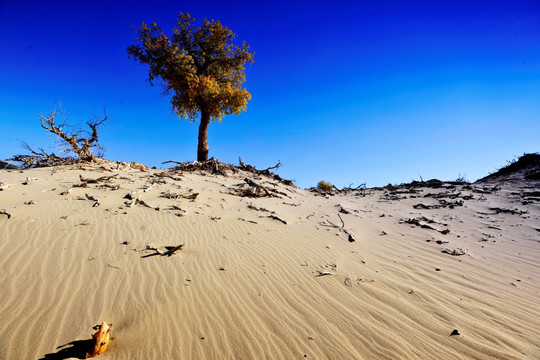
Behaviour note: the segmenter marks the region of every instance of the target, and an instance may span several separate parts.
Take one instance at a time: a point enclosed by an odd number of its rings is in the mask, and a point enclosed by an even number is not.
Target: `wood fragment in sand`
[[[89,200],[94,201],[94,205],[93,203],[92,207],[96,207],[100,205],[99,201],[93,194],[89,193],[85,193],[85,197]]]
[[[9,220],[12,216],[10,213],[3,209],[1,211],[0,209],[0,214],[2,214],[6,215]]]
[[[260,208],[257,207],[250,203],[247,207],[250,209],[257,211],[268,212],[273,213],[273,211],[271,211],[265,208],[260,207]]]
[[[351,212],[347,209],[346,209],[342,206],[340,204],[340,207],[339,212],[345,214],[350,214]]]
[[[153,244],[147,244],[145,250],[151,250],[157,252],[154,254],[150,254],[143,257],[148,257],[156,255],[167,256],[171,256],[177,253],[184,248],[184,244],[182,244],[175,246],[157,246]]]
[[[268,215],[270,216],[265,216],[274,220],[275,220],[279,221],[286,225],[287,223],[286,221],[274,215]]]
[[[69,194],[73,189],[74,188],[70,188],[60,193],[60,195],[64,195],[64,196]]]
[[[501,213],[509,213],[515,215],[521,215],[526,214],[529,212],[527,211],[521,211],[517,209],[510,209],[494,207],[491,207],[490,210],[494,211],[498,214]]]
[[[135,200],[135,204],[143,206],[149,208],[153,208],[153,207],[144,201],[139,198],[138,198]]]
[[[109,344],[110,338],[110,332],[112,328],[112,324],[108,325],[106,322],[102,322],[102,324],[97,326],[97,331],[92,336],[92,347],[88,353],[86,354],[86,358],[91,358],[99,355],[103,353],[107,350]]]
[[[182,194],[168,191],[162,193],[161,196],[162,197],[170,199],[179,199],[181,198],[190,200],[195,201],[199,194],[200,193],[194,193]]]
[[[331,272],[327,271],[319,271],[321,270],[317,271],[318,273],[317,277],[331,275],[335,275]]]
[[[9,184],[1,183],[0,181],[0,191],[2,191],[6,189],[11,185]]]
[[[453,256],[461,256],[466,254],[467,252],[468,251],[462,248],[450,249],[446,249],[441,252],[449,254]]]
[[[79,175],[79,178],[82,183],[85,183],[90,184],[95,183],[106,182],[113,178],[117,177],[118,175],[119,174],[114,174],[116,175],[106,176],[100,177],[95,179],[89,178],[85,178],[81,175]]]
[[[243,218],[238,218],[238,220],[239,220],[252,223],[254,224],[258,224],[258,222],[251,220],[247,220]]]
[[[291,203],[283,202],[281,203],[283,204],[295,207],[299,206],[300,204]]]
[[[154,174],[154,176],[162,178],[167,177],[175,181],[182,181],[182,178],[178,176],[173,176],[173,175],[169,173],[164,171],[164,172]]]
[[[171,256],[175,254],[181,250],[184,246],[184,244],[179,244],[181,245],[173,246],[168,246],[166,247],[168,251],[163,254],[163,256]]]
[[[116,184],[103,184],[99,187],[104,188],[108,188],[114,191],[120,189],[120,185],[118,184],[114,185]]]

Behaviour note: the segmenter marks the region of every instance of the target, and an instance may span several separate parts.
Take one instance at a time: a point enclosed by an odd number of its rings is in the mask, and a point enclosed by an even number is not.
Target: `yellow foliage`
[[[323,191],[326,192],[330,192],[333,190],[334,186],[334,185],[323,180],[322,180],[318,183],[317,187],[318,189]]]

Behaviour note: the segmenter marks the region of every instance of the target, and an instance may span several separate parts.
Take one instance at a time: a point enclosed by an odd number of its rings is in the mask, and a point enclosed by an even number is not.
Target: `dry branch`
[[[467,252],[467,250],[462,248],[450,249],[446,249],[441,252],[449,254],[453,256],[458,256],[465,255]]]
[[[92,336],[92,348],[89,353],[86,354],[86,358],[89,358],[97,356],[105,352],[109,344],[110,338],[110,332],[112,328],[112,324],[108,325],[106,322],[102,322],[102,324],[97,326],[96,332]]]
[[[265,216],[274,220],[275,220],[279,221],[286,225],[287,223],[286,221],[274,215],[268,215],[270,216]]]
[[[95,183],[106,182],[113,178],[117,177],[118,175],[117,173],[116,175],[106,176],[100,177],[96,179],[89,178],[85,178],[81,175],[79,175],[79,178],[81,182],[90,184]]]

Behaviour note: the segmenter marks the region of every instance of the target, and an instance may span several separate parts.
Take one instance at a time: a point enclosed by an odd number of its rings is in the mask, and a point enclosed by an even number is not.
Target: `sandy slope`
[[[284,194],[271,198],[247,198],[231,194],[248,174],[243,172],[227,177],[189,173],[170,177],[156,177],[162,170],[141,171],[127,167],[105,171],[97,167],[84,169],[66,167],[17,171],[0,171],[0,182],[11,185],[0,192],[0,206],[13,216],[0,215],[0,359],[63,359],[84,356],[84,347],[95,325],[104,320],[114,324],[111,348],[101,357],[111,359],[367,359],[540,359],[540,231],[540,207],[537,201],[524,204],[520,195],[538,184],[508,183],[501,189],[483,194],[480,185],[387,190],[377,189],[325,197],[262,178],[255,180]],[[73,188],[66,196],[60,193],[80,183],[79,174],[87,178],[116,175],[107,184],[121,186],[116,190],[89,183],[87,188]],[[143,249],[152,242],[156,246],[186,244],[181,252],[167,258]],[[440,205],[440,201],[464,201],[462,206],[415,210],[413,204]],[[167,191],[186,195],[200,193],[195,200],[162,198]],[[150,208],[123,198],[132,190]],[[467,255],[454,256],[441,252],[445,249],[466,248]],[[403,222],[414,217],[431,229]],[[496,208],[527,211],[515,214],[490,210]],[[340,222],[357,240],[348,242]],[[85,197],[88,192],[99,200],[99,207]],[[334,275],[317,276],[320,270]],[[449,336],[455,328],[461,335]],[[437,230],[451,230],[446,236]]]

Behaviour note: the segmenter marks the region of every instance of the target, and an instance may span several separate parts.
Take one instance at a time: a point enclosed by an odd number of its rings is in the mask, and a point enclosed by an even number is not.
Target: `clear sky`
[[[106,111],[110,119],[100,129],[106,159],[135,161],[158,167],[166,160],[195,161],[198,125],[172,115],[169,99],[162,96],[160,88],[148,86],[146,69],[127,56],[126,47],[134,43],[135,29],[143,22],[156,22],[167,32],[175,25],[178,12],[189,12],[200,21],[205,17],[220,21],[250,45],[255,54],[255,63],[247,67],[245,87],[253,94],[246,112],[209,125],[210,156],[236,164],[240,155],[243,161],[264,169],[280,161],[284,165],[277,173],[303,187],[315,186],[323,178],[339,187],[366,182],[368,187],[431,178],[451,180],[463,175],[473,181],[490,173],[515,156],[540,150],[540,1],[315,1],[52,1],[0,0],[0,159],[22,152],[21,140],[42,148],[54,142],[54,137],[40,128],[38,116],[61,102],[75,124]]]

